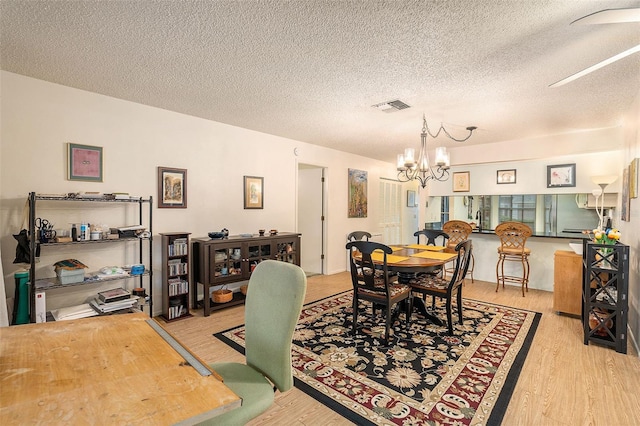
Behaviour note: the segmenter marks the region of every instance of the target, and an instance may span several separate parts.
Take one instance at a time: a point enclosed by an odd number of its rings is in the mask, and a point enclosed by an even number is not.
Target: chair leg
[[[391,322],[391,310],[389,306],[388,306],[386,311],[386,321],[385,340],[385,346],[388,346],[389,342],[389,338]]]
[[[447,298],[446,309],[446,311],[448,326],[449,335],[453,335],[452,316],[452,303],[451,298]]]
[[[411,317],[413,309],[413,299],[411,295],[405,300],[406,304],[406,314],[405,312],[406,318],[406,327],[408,331],[410,329]]]
[[[500,268],[503,261],[502,255],[499,255],[499,257],[496,268],[496,279],[497,283],[496,288],[496,292],[498,292],[500,284],[501,279],[500,272]]]
[[[457,299],[457,306],[458,310],[459,322],[462,326],[463,325],[463,321],[462,304],[462,295],[460,289],[458,290]]]
[[[470,272],[471,280],[473,284],[474,282],[473,273],[474,265],[475,267],[475,262],[473,253],[471,253],[471,261],[470,259],[471,264],[469,272]]]
[[[523,290],[523,298],[524,296],[524,291],[528,292],[529,269],[530,266],[528,260],[528,256],[524,256],[523,259],[523,286],[522,284]]]
[[[352,329],[352,333],[355,338],[356,335],[356,330],[358,311],[358,299],[357,299],[354,294],[353,303],[353,318]]]
[[[521,260],[523,270],[522,283],[521,282],[522,297],[525,297],[525,293],[526,277],[527,270],[526,269],[525,259],[523,256]]]

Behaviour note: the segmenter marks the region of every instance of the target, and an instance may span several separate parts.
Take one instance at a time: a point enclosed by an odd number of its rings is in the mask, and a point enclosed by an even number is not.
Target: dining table
[[[419,244],[412,244],[408,245],[389,245],[393,251],[392,254],[387,254],[387,267],[389,271],[398,273],[398,282],[402,284],[408,284],[418,273],[431,273],[442,267],[447,263],[455,260],[458,254],[450,247]],[[414,307],[418,312],[438,325],[442,325],[442,321],[436,316],[428,312],[423,300],[419,298],[414,298]],[[378,265],[382,265],[384,261],[384,252],[372,252],[372,261]]]

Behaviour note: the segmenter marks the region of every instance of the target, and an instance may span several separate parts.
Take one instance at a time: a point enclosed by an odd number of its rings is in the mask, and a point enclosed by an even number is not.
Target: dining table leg
[[[436,316],[432,314],[428,311],[424,302],[420,297],[413,297],[413,306],[414,310],[430,321],[437,325],[442,326],[443,322]],[[412,272],[398,272],[398,282],[402,284],[409,284],[416,274]],[[394,322],[401,309],[397,309],[392,318]],[[407,303],[406,299],[403,303]]]
[[[416,311],[429,320],[435,324],[441,326],[445,324],[436,316],[432,314],[428,311],[424,302],[422,298],[418,297],[414,297],[413,306]]]

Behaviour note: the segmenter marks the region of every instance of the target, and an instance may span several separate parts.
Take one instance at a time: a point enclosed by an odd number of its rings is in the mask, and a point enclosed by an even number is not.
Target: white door
[[[298,164],[298,232],[302,234],[301,241],[301,248],[300,265],[307,275],[319,274],[323,274],[323,247],[324,243],[323,238],[323,208],[324,187],[323,178],[324,168],[302,164]]]
[[[379,195],[380,227],[383,233],[383,242],[388,245],[403,243],[402,238],[401,208],[402,204],[402,184],[392,181],[381,179],[379,186]]]

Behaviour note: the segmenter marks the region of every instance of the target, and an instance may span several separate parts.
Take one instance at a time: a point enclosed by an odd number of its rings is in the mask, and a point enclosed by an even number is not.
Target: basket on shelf
[[[240,287],[241,293],[245,296],[247,295],[248,285],[245,284]]]
[[[231,301],[233,298],[233,293],[232,291],[225,288],[221,288],[223,289],[216,290],[212,292],[212,299],[214,303],[225,303]]]

